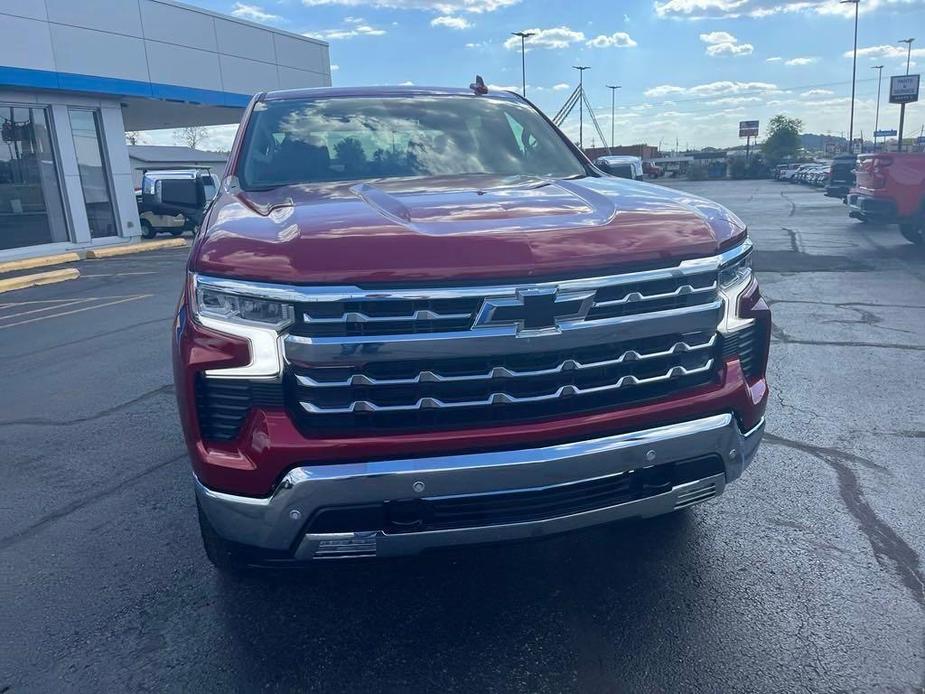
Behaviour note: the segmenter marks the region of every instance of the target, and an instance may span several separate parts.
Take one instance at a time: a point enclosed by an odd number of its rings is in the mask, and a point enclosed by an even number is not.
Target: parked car
[[[136,200],[143,237],[147,239],[153,238],[159,233],[169,233],[177,237],[185,231],[196,232],[201,222],[205,208],[215,196],[218,186],[213,175],[206,170],[192,169],[173,169],[144,171],[141,189],[136,189]],[[156,193],[165,185],[169,187],[178,185],[174,181],[192,181],[190,196],[185,200],[178,200],[173,204],[163,204]]]
[[[846,202],[849,208],[849,216],[864,221],[874,221],[899,225],[902,235],[911,242],[920,245],[925,243],[925,153],[876,153],[857,156],[856,184],[848,193]]]
[[[788,164],[778,168],[776,175],[777,180],[788,181],[797,173],[801,165],[797,164]]]
[[[612,156],[603,156],[596,159],[594,163],[599,169],[613,176],[635,180],[642,180],[644,176],[644,171],[642,159],[638,157],[626,155],[614,155]]]
[[[842,154],[835,156],[831,164],[829,180],[825,192],[826,196],[830,197],[843,198],[847,195],[850,189],[855,183],[855,169],[857,158],[855,154]]]
[[[644,159],[642,163],[643,169],[643,174],[652,178],[659,178],[664,174],[662,167],[658,166],[651,162]]]
[[[226,178],[192,249],[172,335],[176,398],[195,477],[200,526],[207,556],[221,569],[415,553],[433,548],[535,537],[633,517],[644,518],[687,508],[722,493],[751,463],[762,435],[768,390],[765,373],[772,322],[751,269],[752,247],[744,222],[719,204],[687,193],[602,175],[560,131],[516,93],[488,91],[477,81],[473,89],[355,88],[292,90],[257,94],[246,110],[232,149]],[[161,202],[191,194],[189,180],[179,189],[161,188]]]

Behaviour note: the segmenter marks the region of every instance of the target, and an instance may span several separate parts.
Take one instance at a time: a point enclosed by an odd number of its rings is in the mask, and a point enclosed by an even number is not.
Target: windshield
[[[260,102],[250,120],[237,173],[242,189],[256,189],[291,184],[402,177],[448,176],[467,174],[517,175],[562,178],[585,175],[585,168],[554,129],[530,106],[513,100],[463,96],[419,96],[411,97],[302,99]]]

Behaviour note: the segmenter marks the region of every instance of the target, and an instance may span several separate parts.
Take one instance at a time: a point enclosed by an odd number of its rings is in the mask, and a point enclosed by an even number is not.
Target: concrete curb
[[[100,259],[164,249],[184,247],[188,247],[189,243],[184,239],[176,238],[172,239],[134,243],[129,245],[124,245],[88,250],[86,254],[86,259]]]
[[[25,275],[4,279],[0,279],[0,293],[36,286],[56,283],[76,279],[80,276],[79,270],[75,268],[69,268]]]
[[[4,262],[0,262],[0,273],[36,268],[79,261],[80,257],[78,253],[74,252],[36,257]]]

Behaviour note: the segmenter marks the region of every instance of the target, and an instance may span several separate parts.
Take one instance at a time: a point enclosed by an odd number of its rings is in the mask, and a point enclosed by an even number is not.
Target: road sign
[[[897,129],[885,129],[883,130],[876,130],[874,133],[874,137],[893,137],[897,135]]]
[[[892,76],[891,78],[889,102],[897,104],[911,103],[918,101],[919,93],[919,85],[920,75],[912,75]]]
[[[753,121],[741,121],[739,124],[739,137],[757,137],[759,130],[759,121],[755,120]]]

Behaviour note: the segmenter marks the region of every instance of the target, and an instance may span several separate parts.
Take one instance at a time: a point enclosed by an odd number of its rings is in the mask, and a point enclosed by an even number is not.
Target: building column
[[[89,226],[68,113],[67,104],[55,103],[50,108],[52,115],[55,142],[54,147],[59,160],[63,179],[61,185],[64,205],[70,222],[72,241],[79,244],[89,243],[91,239]]]
[[[133,174],[129,158],[121,106],[118,102],[108,103],[104,101],[101,108],[101,116],[104,144],[110,172],[112,187],[112,196],[115,208],[115,213],[121,236],[125,238],[141,237],[141,230],[134,188]]]

